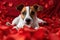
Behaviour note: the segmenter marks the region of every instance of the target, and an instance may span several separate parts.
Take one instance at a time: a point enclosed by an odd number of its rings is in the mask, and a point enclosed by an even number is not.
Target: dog
[[[28,26],[29,28],[32,27],[35,29],[38,29],[39,27],[39,23],[45,23],[45,21],[41,19],[40,20],[37,16],[37,12],[42,10],[42,7],[36,4],[33,6],[25,6],[22,4],[18,6],[17,5],[17,10],[18,10],[22,13],[14,19],[13,20],[11,25],[16,25],[15,28],[23,28],[24,25]]]

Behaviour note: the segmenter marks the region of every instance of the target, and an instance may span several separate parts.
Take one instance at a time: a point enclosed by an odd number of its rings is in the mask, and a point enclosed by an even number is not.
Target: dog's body
[[[16,23],[16,27],[14,28],[23,28],[24,25],[26,25],[23,20],[22,19],[20,14],[19,16],[15,18],[12,22],[12,25],[15,25]],[[43,20],[36,17],[35,21],[34,19],[35,22],[30,25],[27,25],[28,27],[32,27],[31,26],[35,28],[35,29],[39,28],[39,23],[44,22],[46,21],[43,21]]]
[[[41,19],[37,18],[36,12],[38,9],[36,7],[37,7],[37,6],[34,8],[35,7],[25,6],[27,7],[23,7],[21,11],[21,14],[12,21],[12,25],[15,25],[16,23],[16,28],[23,28],[24,24],[25,25],[29,27],[31,27],[31,26],[36,29],[40,28],[39,27],[39,23],[43,22],[42,23],[46,22]],[[19,10],[19,8],[18,6],[19,11],[21,8]],[[36,10],[35,9],[36,8]]]

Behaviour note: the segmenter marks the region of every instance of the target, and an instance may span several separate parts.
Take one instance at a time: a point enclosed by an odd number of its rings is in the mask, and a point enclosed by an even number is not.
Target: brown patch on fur
[[[25,17],[22,13],[27,10],[26,9],[26,8],[24,7],[21,12],[21,14],[20,14],[22,19],[26,18]]]
[[[30,6],[30,14],[30,15],[33,19],[36,14],[36,11],[35,11],[33,6]],[[33,11],[35,13],[31,13]]]

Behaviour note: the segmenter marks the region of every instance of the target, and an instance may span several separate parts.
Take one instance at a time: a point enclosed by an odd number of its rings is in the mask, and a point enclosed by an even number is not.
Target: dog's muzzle
[[[25,23],[29,25],[31,21],[32,20],[28,18],[25,20],[27,22]]]

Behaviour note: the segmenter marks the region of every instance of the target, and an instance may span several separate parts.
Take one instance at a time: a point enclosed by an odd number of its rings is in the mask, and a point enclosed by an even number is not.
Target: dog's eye
[[[26,15],[26,12],[21,13],[24,15]]]
[[[33,11],[32,10],[31,15],[34,15],[36,13]]]

